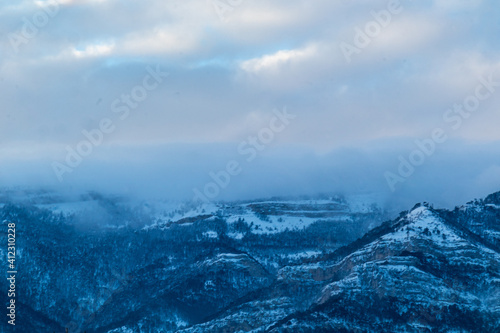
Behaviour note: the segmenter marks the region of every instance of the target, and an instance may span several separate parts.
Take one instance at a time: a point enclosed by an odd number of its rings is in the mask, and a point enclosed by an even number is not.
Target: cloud
[[[74,48],[72,49],[72,53],[76,58],[88,57],[103,56],[108,55],[112,53],[115,46],[111,43],[112,44],[104,44],[98,43],[100,44],[93,44],[85,46],[83,49],[78,48]]]
[[[34,174],[27,164],[17,168],[17,164],[32,159],[39,161],[36,170],[47,170],[46,179],[52,179],[51,162],[64,156],[66,146],[75,146],[82,138],[82,131],[96,128],[104,117],[112,119],[117,127],[89,159],[100,179],[113,179],[117,189],[131,182],[141,188],[139,180],[132,181],[126,172],[142,174],[144,182],[154,186],[152,179],[162,171],[145,163],[115,175],[105,169],[118,167],[143,149],[149,151],[143,158],[153,165],[170,165],[173,174],[188,169],[197,170],[200,160],[175,156],[200,155],[198,144],[232,145],[256,133],[268,122],[273,109],[286,106],[299,119],[277,138],[265,161],[248,170],[231,195],[239,195],[271,170],[275,178],[265,190],[251,189],[252,195],[280,193],[293,187],[286,182],[296,182],[296,189],[324,190],[331,176],[326,170],[331,166],[341,175],[358,164],[382,163],[377,156],[396,156],[402,150],[399,144],[402,137],[427,138],[435,127],[446,126],[442,114],[474,91],[479,79],[500,69],[500,50],[496,41],[500,28],[494,19],[500,11],[500,5],[482,1],[456,1],[402,2],[403,9],[371,42],[347,62],[339,46],[342,42],[353,43],[357,31],[374,19],[373,13],[387,9],[387,1],[245,1],[233,4],[222,21],[210,1],[61,1],[59,11],[44,25],[39,27],[15,50],[8,35],[23,33],[48,3],[27,1],[0,5],[1,34],[0,73],[0,149],[5,182],[10,172],[19,176],[11,178],[23,183],[21,172]],[[498,91],[456,130],[448,133],[453,140],[485,147],[499,140]],[[146,96],[123,122],[113,110],[113,103],[139,90],[150,67],[158,67],[171,75]],[[479,193],[496,171],[494,164],[483,156],[464,176],[470,193]],[[153,151],[147,147],[181,145],[179,152],[166,154],[171,162],[150,157],[164,150]],[[351,161],[336,170],[323,154],[331,153]],[[347,174],[348,182],[339,181],[343,190],[356,185],[363,172]],[[182,183],[193,184],[187,175],[168,178],[180,192],[185,191]],[[437,188],[411,183],[418,198]],[[227,156],[214,147],[206,161],[226,161]],[[75,171],[75,180],[92,179],[91,171]],[[367,183],[378,183],[379,173],[363,173]],[[375,153],[374,142],[387,141],[383,153]],[[287,177],[280,178],[280,163],[290,165]],[[111,163],[106,165],[102,152],[109,150]],[[439,169],[451,166],[445,163],[428,174],[436,175]],[[345,148],[353,152],[344,156],[338,152]],[[195,179],[202,180],[206,173],[200,171]],[[294,151],[309,151],[296,158]],[[354,146],[365,153],[353,153]],[[452,201],[452,193],[445,194]]]
[[[192,31],[180,34],[169,27],[158,27],[150,31],[133,32],[127,35],[120,41],[120,45],[117,51],[119,55],[136,55],[140,56],[142,54],[157,55],[175,55],[184,52],[189,53],[198,48],[199,41],[196,36]]]
[[[147,145],[136,146],[122,145],[108,145],[97,150],[70,174],[65,175],[64,183],[59,183],[50,166],[48,156],[58,156],[57,150],[48,151],[43,145],[34,146],[32,150],[24,150],[13,147],[17,155],[12,155],[7,151],[0,151],[2,162],[0,180],[4,186],[46,187],[62,191],[70,189],[78,192],[96,190],[106,193],[172,200],[193,200],[195,188],[202,191],[206,183],[214,181],[209,174],[225,170],[228,161],[238,161],[242,169],[241,173],[231,178],[229,185],[221,189],[220,194],[213,200],[228,200],[262,198],[273,196],[287,196],[314,195],[320,193],[340,193],[354,195],[373,193],[380,199],[385,208],[396,214],[418,202],[429,201],[440,207],[452,208],[475,198],[483,197],[498,190],[500,165],[495,157],[500,154],[498,142],[487,144],[468,144],[461,140],[452,140],[446,143],[403,183],[398,184],[395,192],[391,192],[384,176],[385,171],[398,169],[398,155],[407,156],[415,147],[411,139],[399,138],[399,145],[395,146],[390,140],[382,140],[360,147],[340,148],[325,154],[318,154],[306,148],[295,146],[270,145],[249,163],[238,152],[238,143]]]
[[[476,7],[477,7],[483,3],[483,1],[481,0],[473,0],[469,1],[463,0],[435,0],[434,3],[435,3],[435,7],[441,9],[441,10],[450,11],[474,9]]]
[[[242,62],[241,67],[244,70],[251,73],[258,73],[264,70],[273,71],[277,71],[281,67],[286,66],[298,61],[302,61],[305,59],[310,59],[315,55],[317,51],[314,46],[310,46],[304,49],[294,50],[281,50],[273,54],[267,55],[257,58],[252,59]]]

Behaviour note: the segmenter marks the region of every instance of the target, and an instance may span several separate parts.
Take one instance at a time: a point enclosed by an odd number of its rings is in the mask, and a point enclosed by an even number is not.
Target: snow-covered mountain
[[[500,192],[449,211],[434,209],[430,204],[420,204],[391,221],[373,198],[330,196],[294,199],[279,198],[245,202],[232,202],[197,205],[191,203],[137,202],[90,193],[70,200],[47,193],[33,193],[29,196],[6,194],[0,197],[2,221],[15,221],[17,226],[17,248],[20,320],[19,331],[47,332],[52,331],[133,333],[144,332],[493,332],[500,332]],[[7,288],[6,281],[1,281],[2,288]]]

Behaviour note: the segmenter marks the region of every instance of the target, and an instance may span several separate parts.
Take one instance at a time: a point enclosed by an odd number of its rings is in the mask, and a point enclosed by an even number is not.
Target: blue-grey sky
[[[494,1],[476,0],[373,1],[363,0],[274,0],[192,0],[178,1],[79,0],[39,1],[0,1],[0,159],[0,181],[5,185],[45,184],[72,187],[109,187],[112,191],[149,192],[168,197],[189,198],[211,180],[209,173],[224,169],[229,160],[238,160],[242,169],[216,197],[222,199],[333,191],[375,191],[391,199],[434,200],[446,206],[500,189],[499,161],[500,83],[500,4]],[[435,128],[441,128],[447,136],[414,172],[391,188],[387,182],[387,171],[400,177],[398,155],[407,158],[417,148],[414,141],[430,139]],[[54,161],[66,166],[67,147],[75,148],[86,138],[82,132],[100,128],[103,119],[110,120],[112,128],[78,165],[58,178],[54,170]],[[251,162],[237,147],[269,126],[277,110],[285,109],[294,116],[282,131],[277,132]],[[485,96],[471,113],[452,109],[479,91]],[[134,92],[142,98],[128,105],[121,98]],[[149,74],[147,96],[142,96],[145,79]],[[159,81],[150,76],[156,70]]]

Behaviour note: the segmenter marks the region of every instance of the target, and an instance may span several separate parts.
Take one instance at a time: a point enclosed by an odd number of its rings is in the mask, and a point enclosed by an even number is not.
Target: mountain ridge
[[[429,203],[418,204],[395,219],[387,219],[376,206],[341,203],[336,199],[285,201],[262,200],[256,203],[227,203],[184,210],[174,207],[166,215],[149,204],[131,208],[116,199],[93,196],[107,215],[105,229],[82,229],[79,225],[86,214],[61,212],[53,203],[47,205],[4,204],[0,209],[2,221],[16,221],[18,232],[18,259],[20,266],[20,287],[27,291],[20,301],[32,323],[20,323],[20,329],[56,331],[124,333],[139,333],[162,330],[168,332],[319,332],[323,331],[360,332],[491,332],[500,330],[500,257],[497,247],[500,216],[499,191],[483,199],[470,202],[453,210],[434,209]]]

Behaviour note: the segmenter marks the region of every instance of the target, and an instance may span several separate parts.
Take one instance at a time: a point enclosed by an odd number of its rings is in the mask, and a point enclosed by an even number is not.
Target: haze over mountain
[[[383,192],[389,202],[399,201],[398,210],[425,199],[447,208],[495,191],[500,184],[498,113],[500,70],[497,20],[500,6],[490,1],[399,1],[393,6],[382,0],[366,2],[344,1],[236,1],[221,11],[221,1],[150,1],[124,4],[114,0],[86,1],[67,0],[61,1],[25,1],[1,4],[0,75],[0,184],[4,186],[56,186],[60,189],[97,190],[134,195],[189,199],[211,179],[208,173],[223,170],[230,159],[240,161],[244,170],[215,199],[248,199],[288,194],[312,194],[331,191],[350,193]],[[386,179],[386,171],[399,176],[400,155],[407,160],[418,147],[414,140],[429,140],[435,128],[441,128],[446,138],[404,182],[397,182],[393,192]],[[295,116],[283,130],[276,132],[251,164],[246,162],[247,155],[238,153],[238,147],[270,126],[275,110],[284,110]],[[66,164],[68,149],[76,150],[90,132],[100,128],[103,119],[111,120],[110,130],[89,150],[93,151],[59,177],[53,163]],[[360,32],[378,24],[381,30],[364,42]],[[346,44],[360,51],[346,54]]]

